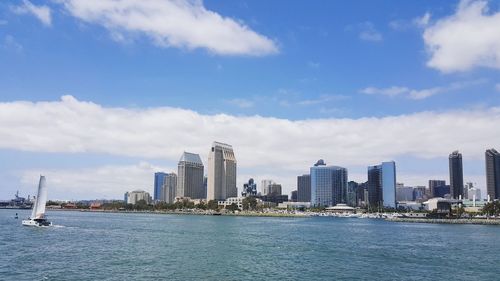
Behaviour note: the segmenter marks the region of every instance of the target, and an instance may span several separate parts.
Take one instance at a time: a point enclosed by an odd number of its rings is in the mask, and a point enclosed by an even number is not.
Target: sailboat
[[[39,182],[38,191],[35,203],[34,203],[31,215],[28,219],[22,221],[22,225],[27,226],[35,226],[37,227],[50,226],[53,224],[45,218],[45,209],[47,198],[47,192],[46,181],[45,177],[41,175]]]

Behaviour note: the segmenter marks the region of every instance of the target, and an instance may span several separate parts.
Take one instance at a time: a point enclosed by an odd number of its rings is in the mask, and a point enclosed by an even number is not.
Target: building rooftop
[[[200,158],[199,154],[196,154],[187,152],[183,152],[183,153],[179,161],[180,162],[187,162],[199,164],[203,165],[201,158]]]

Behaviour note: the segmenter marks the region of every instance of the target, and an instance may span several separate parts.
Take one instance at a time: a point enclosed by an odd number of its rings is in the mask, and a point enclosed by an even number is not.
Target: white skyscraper
[[[207,200],[224,200],[230,197],[237,197],[236,177],[237,165],[236,159],[231,145],[217,142],[214,142],[209,153],[208,160],[208,173]]]

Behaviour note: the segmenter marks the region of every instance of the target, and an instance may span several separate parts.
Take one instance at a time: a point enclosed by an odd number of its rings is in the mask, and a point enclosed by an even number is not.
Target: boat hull
[[[23,220],[22,223],[23,226],[42,227],[47,227],[52,226],[52,223],[50,221],[43,219],[29,219],[27,220]]]

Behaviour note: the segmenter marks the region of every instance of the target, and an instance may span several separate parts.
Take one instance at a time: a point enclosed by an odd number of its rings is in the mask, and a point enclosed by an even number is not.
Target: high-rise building
[[[373,207],[377,206],[382,207],[392,208],[396,208],[396,169],[394,160],[387,162],[382,162],[382,165],[370,166],[368,168],[368,204]]]
[[[357,192],[359,185],[357,182],[353,181],[349,181],[347,185],[346,197],[345,200],[346,204],[353,207],[357,206],[358,199],[357,198]]]
[[[462,158],[462,154],[457,151],[453,151],[449,156],[449,165],[450,183],[450,187],[451,197],[455,199],[463,198],[464,192],[463,171]]]
[[[348,177],[346,168],[335,166],[326,166],[323,160],[319,160],[314,166],[310,168],[311,184],[311,206],[333,206],[339,203],[345,203],[345,195],[347,187],[347,179]]]
[[[447,185],[445,180],[429,180],[428,183],[429,192],[431,197],[440,197],[436,195],[436,187],[443,186]]]
[[[237,178],[237,163],[232,146],[224,143],[214,142],[209,153],[208,160],[208,177],[207,200],[224,200],[230,197],[237,197],[236,176]]]
[[[177,192],[177,175],[174,173],[169,173],[164,177],[164,181],[162,187],[161,197],[161,201],[169,203],[174,203]]]
[[[406,201],[413,201],[414,198],[413,193],[413,187],[405,186],[398,186],[396,189],[396,200],[397,202]]]
[[[297,202],[298,192],[297,190],[293,190],[291,193],[291,197],[290,201],[295,202]]]
[[[256,196],[257,194],[257,188],[256,183],[255,183],[253,178],[250,178],[248,182],[243,185],[243,190],[241,193],[242,197]]]
[[[485,151],[486,171],[486,176],[487,194],[491,200],[500,199],[500,153],[492,148]]]
[[[266,195],[269,194],[269,186],[274,183],[274,181],[270,179],[265,179],[261,181],[261,188],[262,192],[261,193],[262,195]]]
[[[161,195],[162,187],[164,180],[164,178],[167,174],[163,172],[156,172],[154,175],[154,191],[153,200],[156,201],[160,201],[161,199]]]
[[[415,186],[413,190],[413,198],[415,201],[422,202],[428,199],[427,198],[426,192],[427,188],[424,186]]]
[[[282,195],[282,188],[281,184],[273,183],[268,186],[268,193],[263,195]]]
[[[204,168],[203,164],[199,155],[194,153],[184,152],[181,157],[178,163],[177,189],[176,196],[179,197],[188,197],[192,199],[205,199],[204,184]]]
[[[297,198],[298,196],[297,201],[300,202],[311,202],[311,178],[309,174],[305,174],[297,177],[297,192],[298,190]]]

